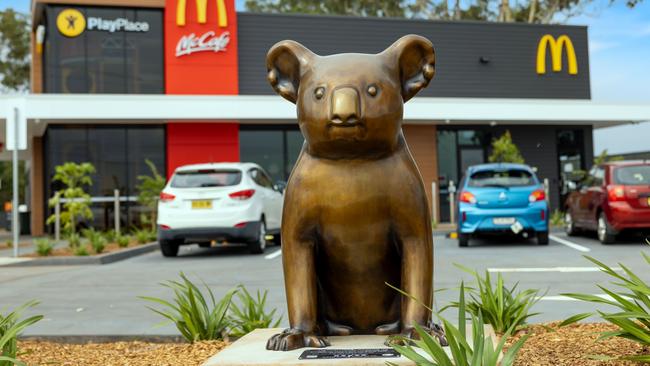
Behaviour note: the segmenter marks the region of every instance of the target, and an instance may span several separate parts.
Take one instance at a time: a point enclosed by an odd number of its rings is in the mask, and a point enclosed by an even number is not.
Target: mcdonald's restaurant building
[[[467,166],[488,161],[491,140],[509,131],[528,164],[549,181],[551,202],[557,208],[563,194],[563,178],[569,171],[589,168],[593,158],[592,129],[639,120],[648,109],[591,102],[587,27],[580,26],[538,25],[296,15],[259,14],[235,11],[234,0],[33,0],[32,93],[26,98],[29,138],[29,147],[24,158],[30,162],[29,207],[33,234],[46,232],[45,218],[52,212],[46,202],[59,187],[52,179],[56,165],[69,161],[93,163],[97,170],[90,192],[93,197],[113,196],[115,188],[126,198],[136,196],[137,176],[150,173],[144,160],[151,160],[162,174],[169,176],[177,166],[190,163],[230,161],[252,161],[260,164],[277,180],[286,180],[304,142],[295,120],[295,107],[274,94],[266,79],[265,55],[270,46],[282,39],[295,39],[321,55],[345,52],[379,53],[402,35],[413,33],[430,38],[436,49],[436,76],[428,87],[406,104],[403,131],[428,189],[434,212],[442,222],[449,220],[448,185],[459,180]],[[121,206],[124,225],[137,224],[142,208],[134,202]],[[109,226],[113,219],[112,205],[93,207],[96,224]]]

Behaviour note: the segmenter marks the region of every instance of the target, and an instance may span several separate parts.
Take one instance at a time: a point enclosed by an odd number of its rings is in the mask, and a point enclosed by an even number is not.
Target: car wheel
[[[266,225],[263,219],[262,221],[261,219],[259,227],[260,226],[257,239],[249,244],[249,252],[252,254],[259,254],[263,253],[266,247],[267,242],[266,241]]]
[[[609,223],[608,222],[604,212],[601,212],[598,218],[597,234],[599,241],[603,244],[610,244],[614,243],[616,236]]]
[[[469,242],[469,234],[458,233],[458,243],[459,247],[467,247]]]
[[[565,231],[568,236],[575,236],[576,234],[576,230],[575,223],[572,216],[571,212],[567,210],[565,214],[564,221],[565,227]]]
[[[276,246],[281,246],[281,235],[282,234],[278,233],[274,235],[274,237],[273,241]]]
[[[549,241],[549,232],[547,231],[545,232],[537,232],[537,241],[538,245],[548,245]]]
[[[180,245],[177,241],[165,240],[160,240],[159,243],[160,249],[164,257],[176,257],[178,254],[179,249]]]

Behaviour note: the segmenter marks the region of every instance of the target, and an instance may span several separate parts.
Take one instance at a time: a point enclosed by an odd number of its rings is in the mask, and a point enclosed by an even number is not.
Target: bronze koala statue
[[[429,326],[430,314],[424,307],[388,287],[385,283],[394,285],[425,302],[432,302],[433,252],[431,220],[422,179],[405,141],[402,131],[403,104],[428,84],[434,74],[434,50],[431,42],[420,36],[406,35],[379,54],[342,54],[319,56],[295,41],[282,41],[273,46],[267,54],[268,80],[278,94],[297,105],[298,124],[306,141],[286,187],[282,226],[283,264],[290,328],[268,340],[267,349],[284,351],[305,347],[325,347],[329,345],[326,337],[356,334],[414,334],[413,323]]]

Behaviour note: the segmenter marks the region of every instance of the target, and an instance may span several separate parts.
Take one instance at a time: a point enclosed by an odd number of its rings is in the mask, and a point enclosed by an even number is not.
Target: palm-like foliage
[[[511,289],[505,286],[503,278],[501,274],[497,274],[496,282],[493,281],[490,273],[486,270],[484,278],[477,272],[457,264],[458,268],[473,275],[476,281],[476,287],[466,289],[470,295],[471,300],[467,302],[467,310],[475,316],[480,317],[486,324],[490,324],[498,334],[502,334],[511,329],[515,330],[524,325],[529,318],[540,313],[530,313],[531,308],[540,300],[539,290],[533,289],[528,289],[517,292],[518,282]],[[459,303],[452,303],[451,307],[458,307]]]
[[[187,341],[192,342],[203,340],[209,340],[222,339],[230,324],[227,314],[233,295],[237,292],[237,288],[227,292],[225,296],[217,302],[213,293],[204,282],[204,286],[207,292],[207,296],[181,272],[181,281],[168,281],[160,284],[174,291],[174,302],[152,297],[139,297],[145,300],[161,305],[164,309],[148,308],[173,322],[182,335]]]
[[[599,304],[606,304],[621,310],[617,312],[610,312],[598,311],[599,315],[605,320],[617,326],[619,330],[602,333],[600,340],[612,337],[622,337],[650,347],[650,285],[645,282],[626,266],[620,263],[618,264],[622,269],[624,273],[620,274],[605,264],[589,256],[584,257],[599,267],[601,271],[617,281],[611,283],[619,289],[611,290],[601,285],[597,285],[608,297],[603,297],[594,295],[574,293],[566,293],[562,295],[583,301]],[[596,314],[590,313],[576,314],[561,324],[566,325],[586,318]],[[650,355],[629,356],[624,359],[646,362],[650,362]],[[643,257],[650,266],[650,256],[642,252]]]
[[[26,328],[42,319],[43,315],[38,315],[27,318],[23,320],[20,320],[23,311],[29,308],[36,306],[39,303],[35,301],[30,301],[11,312],[6,315],[0,314],[0,366],[19,365],[26,365],[16,359],[18,354],[17,339],[18,335]]]
[[[262,293],[258,290],[255,298],[250,294],[245,287],[240,285],[237,295],[240,304],[233,302],[231,309],[231,315],[232,327],[231,334],[236,337],[240,337],[258,328],[274,328],[278,326],[282,318],[281,315],[275,322],[274,320],[276,309],[273,309],[269,312],[266,311],[266,302],[268,291],[266,290]]]
[[[155,230],[157,210],[157,204],[159,196],[165,186],[165,178],[160,174],[152,161],[146,159],[145,162],[151,171],[151,175],[141,175],[137,177],[138,181],[141,182],[137,185],[138,195],[138,202],[151,210],[151,216],[149,220],[151,225],[151,230]]]
[[[420,326],[415,325],[419,340],[411,340],[400,337],[395,337],[403,342],[404,346],[392,341],[391,346],[403,356],[414,362],[419,366],[513,366],[517,354],[527,339],[528,335],[521,338],[500,358],[507,339],[515,328],[509,328],[495,347],[490,336],[486,336],[484,329],[484,323],[481,312],[476,315],[470,313],[472,328],[472,337],[469,343],[467,339],[466,329],[467,317],[465,299],[465,287],[461,282],[461,287],[458,304],[458,322],[457,326],[436,314],[443,324],[451,355],[447,355],[446,351],[435,338]],[[415,348],[421,349],[419,353]],[[396,364],[386,362],[390,365]]]

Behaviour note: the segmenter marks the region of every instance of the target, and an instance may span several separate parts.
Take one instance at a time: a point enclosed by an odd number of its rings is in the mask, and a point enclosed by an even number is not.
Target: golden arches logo
[[[562,35],[556,38],[547,34],[542,37],[539,42],[537,52],[537,74],[546,74],[546,53],[547,47],[550,48],[552,65],[552,69],[554,72],[558,72],[562,70],[562,59],[563,51],[566,50],[567,57],[568,71],[569,75],[575,75],[578,73],[578,69],[575,50],[571,39],[566,35]]]
[[[187,6],[187,0],[177,0],[176,24],[179,26],[185,26],[187,16],[186,12]],[[196,0],[197,18],[197,22],[200,24],[205,24],[207,20],[208,0]],[[219,27],[227,27],[227,16],[225,2],[224,0],[215,0],[217,9],[218,23]]]

